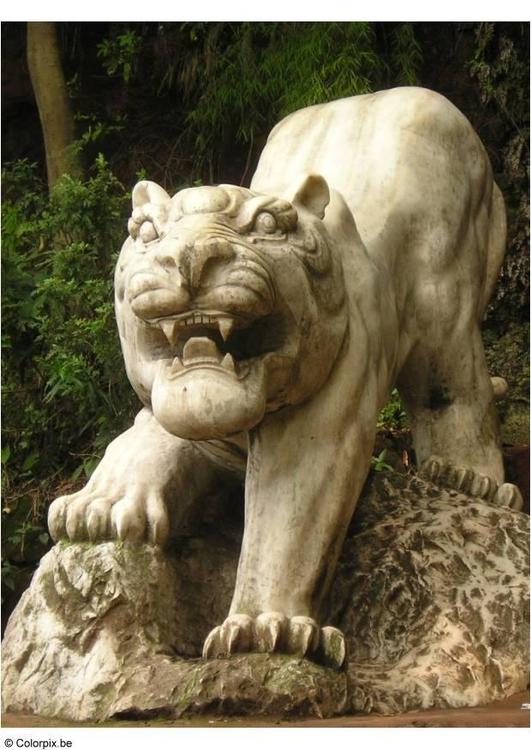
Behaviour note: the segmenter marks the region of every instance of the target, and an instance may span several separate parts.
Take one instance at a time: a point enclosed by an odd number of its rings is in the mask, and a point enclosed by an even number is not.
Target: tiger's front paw
[[[51,535],[55,542],[64,538],[74,541],[87,541],[98,542],[114,539],[135,542],[148,542],[161,545],[166,541],[169,531],[169,520],[165,504],[159,493],[129,489],[122,493],[119,488],[102,484],[90,484],[76,493],[59,497],[51,504],[48,515],[48,524]]]
[[[213,629],[206,639],[203,649],[203,659],[225,657],[238,653],[283,653],[309,658],[324,665],[337,669],[344,668],[347,662],[345,638],[339,629],[329,626],[320,628],[313,618],[302,616],[287,617],[281,612],[264,612],[254,618],[242,613],[230,615],[222,624]]]

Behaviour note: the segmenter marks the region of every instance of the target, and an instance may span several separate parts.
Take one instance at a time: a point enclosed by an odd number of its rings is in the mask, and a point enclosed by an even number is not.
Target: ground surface
[[[348,716],[331,719],[295,719],[283,717],[255,720],[249,717],[224,717],[208,716],[177,720],[159,720],[113,721],[96,724],[67,722],[32,715],[14,714],[6,714],[2,716],[2,728],[93,727],[258,727],[366,727],[370,728],[397,727],[461,727],[465,728],[484,727],[515,727],[530,728],[529,693],[520,692],[507,699],[481,707],[461,709],[415,711],[393,716],[366,715]]]

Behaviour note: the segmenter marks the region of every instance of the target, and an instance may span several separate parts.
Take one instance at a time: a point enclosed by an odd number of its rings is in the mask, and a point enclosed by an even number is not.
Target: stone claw
[[[457,470],[455,477],[455,489],[459,492],[468,493],[471,487],[474,476],[474,472],[471,470],[462,468]]]
[[[509,483],[504,483],[498,487],[493,500],[494,504],[501,506],[505,506],[520,511],[523,507],[523,499],[520,491],[516,485]]]
[[[145,518],[134,505],[123,499],[113,505],[111,512],[111,525],[114,532],[118,539],[125,541],[140,542],[144,538],[146,525]]]
[[[442,463],[440,468],[440,472],[437,480],[439,485],[445,486],[449,486],[453,487],[456,481],[456,477],[458,469],[452,464],[448,463]]]
[[[436,480],[440,473],[443,461],[440,457],[436,456],[431,456],[423,462],[421,466],[419,471],[419,475],[429,481],[433,481]]]
[[[236,614],[228,618],[222,627],[222,638],[224,634],[224,629],[226,626],[228,630],[227,637],[228,654],[239,652],[248,652],[252,642],[253,628],[253,623],[252,618],[244,614]]]
[[[97,541],[110,537],[109,521],[111,508],[110,503],[104,500],[92,502],[89,510],[86,523],[88,536],[91,541]]]
[[[217,626],[210,632],[205,641],[203,646],[202,655],[203,659],[210,659],[215,658],[219,655],[220,649],[220,640],[221,626]]]
[[[231,624],[226,628],[228,632],[227,635],[227,653],[230,654],[235,652],[238,650],[237,648],[240,631],[239,626],[235,624]]]
[[[235,614],[228,617],[221,626],[217,626],[209,635],[206,640],[203,649],[203,658],[217,658],[230,655],[239,652],[246,652],[251,651],[253,622],[250,616],[243,614]]]
[[[491,500],[496,492],[497,484],[495,480],[485,475],[478,473],[474,473],[474,475],[469,492],[472,496],[487,500]]]
[[[288,624],[288,620],[284,614],[280,612],[263,612],[255,619],[255,642],[258,652],[271,653],[282,650],[284,639]]]
[[[48,526],[52,539],[56,542],[64,536],[66,532],[66,525],[65,527],[67,505],[65,497],[59,497],[51,503],[48,512]]]
[[[346,668],[347,664],[347,648],[345,639],[343,633],[337,628],[330,626],[326,626],[321,629],[318,653],[320,662],[324,665],[332,668],[338,670]]]
[[[289,653],[297,654],[304,656],[313,654],[317,649],[319,642],[319,629],[316,622],[311,618],[303,616],[295,616],[290,618],[287,639],[287,649]]]

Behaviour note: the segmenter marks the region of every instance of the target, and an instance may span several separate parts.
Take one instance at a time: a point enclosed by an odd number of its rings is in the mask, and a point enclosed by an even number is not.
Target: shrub
[[[10,164],[3,170],[2,273],[3,326],[2,341],[3,386],[2,398],[3,414],[2,484],[4,495],[4,572],[9,571],[8,581],[14,581],[13,567],[28,561],[28,548],[34,536],[42,545],[45,532],[42,515],[56,490],[57,479],[75,481],[81,473],[89,475],[98,461],[106,444],[132,420],[135,398],[125,376],[113,314],[113,268],[125,231],[129,197],[100,155],[86,180],[64,176],[48,199],[45,185],[38,177],[35,166],[25,161]]]

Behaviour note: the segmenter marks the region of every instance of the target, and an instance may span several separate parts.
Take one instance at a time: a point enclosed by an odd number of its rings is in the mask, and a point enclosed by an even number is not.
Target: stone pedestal
[[[417,477],[388,473],[370,477],[347,536],[334,584],[321,620],[343,629],[349,646],[348,670],[339,673],[306,660],[280,655],[252,654],[206,662],[199,657],[204,636],[228,613],[239,552],[238,521],[204,527],[200,536],[178,539],[169,550],[129,544],[58,544],[45,557],[10,620],[3,644],[3,709],[88,721],[99,721],[118,716],[182,716],[196,713],[329,716],[359,712],[394,713],[418,708],[475,706],[522,691],[528,683],[529,584],[528,579],[529,518],[524,514],[495,507],[431,485]]]

